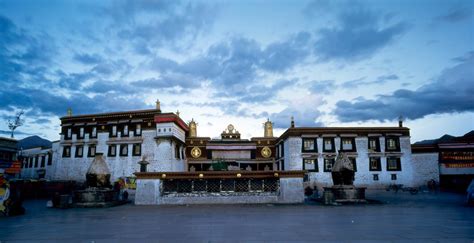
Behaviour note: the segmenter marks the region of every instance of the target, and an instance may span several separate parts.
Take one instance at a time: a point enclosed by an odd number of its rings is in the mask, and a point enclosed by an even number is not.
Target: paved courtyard
[[[338,206],[304,205],[222,205],[178,206],[141,206],[127,205],[104,209],[45,209],[46,201],[25,201],[27,215],[8,218],[0,218],[0,242],[47,241],[113,242],[121,241],[132,242],[309,242],[344,242],[351,241],[374,242],[386,241],[397,242],[474,242],[474,208],[465,207],[462,195],[445,193],[435,194],[421,193],[417,195],[411,195],[406,192],[398,192],[373,191],[368,193],[369,198],[382,200],[382,204]]]

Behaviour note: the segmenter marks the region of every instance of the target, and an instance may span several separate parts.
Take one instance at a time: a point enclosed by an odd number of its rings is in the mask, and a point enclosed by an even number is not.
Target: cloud
[[[473,13],[472,11],[472,7],[467,6],[465,7],[452,9],[448,12],[446,14],[440,15],[434,18],[435,23],[436,22],[453,23],[455,23],[460,22],[471,18]]]
[[[74,60],[86,65],[91,65],[98,64],[104,61],[104,59],[98,54],[75,54],[74,56]]]
[[[335,90],[337,87],[334,80],[326,80],[316,81],[317,80],[310,82],[308,89],[313,93],[316,94],[328,94]]]
[[[370,100],[364,98],[360,98],[352,102],[344,101],[337,102],[334,113],[340,121],[345,122],[358,121],[377,120],[382,121],[395,119],[401,115],[409,119],[417,119],[432,114],[464,112],[474,111],[474,84],[474,55],[471,53],[463,62],[459,63],[453,67],[443,70],[439,76],[433,81],[424,85],[413,91],[405,89],[400,89],[388,95],[379,95],[376,99]]]
[[[365,86],[377,84],[377,85],[384,84],[390,81],[396,80],[400,80],[398,76],[394,74],[389,74],[391,75],[383,75],[376,78],[378,79],[371,81],[363,81],[367,78],[365,77],[349,81],[344,82],[341,86],[343,87],[341,88],[350,88],[348,89],[356,88],[360,86]]]
[[[198,2],[166,1],[154,1],[140,0],[138,1],[118,1],[103,9],[100,13],[111,17],[112,21],[110,28],[117,33],[117,37],[133,46],[132,50],[141,55],[149,55],[153,50],[166,44],[176,46],[184,41],[190,42],[210,28],[214,21],[218,10],[215,6]]]
[[[390,25],[383,22],[382,16],[363,8],[359,7],[354,9],[346,10],[338,16],[339,25],[334,27],[321,28],[317,33],[319,37],[314,46],[314,54],[322,61],[338,60],[343,61],[356,61],[368,58],[372,56],[381,49],[388,45],[405,32],[408,28],[408,24],[400,22]]]

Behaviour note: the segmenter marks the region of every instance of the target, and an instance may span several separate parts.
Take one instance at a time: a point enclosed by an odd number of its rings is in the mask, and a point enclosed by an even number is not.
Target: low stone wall
[[[285,204],[292,203],[302,203],[304,200],[304,194],[303,181],[304,171],[298,171],[286,172],[282,171],[256,172],[237,171],[235,172],[200,172],[160,173],[136,173],[137,177],[137,188],[135,198],[135,204],[140,205],[172,205],[195,204],[247,204],[270,203],[281,203]],[[238,179],[249,178],[262,179],[269,178],[273,179],[278,178],[279,184],[278,190],[270,192],[234,192],[192,193],[183,193],[163,194],[163,180],[168,180],[173,178],[180,179],[196,179],[203,180],[203,178],[221,179]]]

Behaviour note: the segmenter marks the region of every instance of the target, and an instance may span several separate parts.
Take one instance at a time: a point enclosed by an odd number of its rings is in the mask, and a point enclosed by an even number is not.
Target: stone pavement
[[[141,206],[127,205],[104,209],[45,209],[45,201],[29,201],[25,203],[27,215],[8,218],[0,218],[0,242],[49,242],[53,241],[104,242],[269,242],[444,242],[474,242],[474,208],[465,206],[463,195],[444,193],[435,194],[421,193],[414,195],[404,192],[368,191],[368,198],[381,200],[384,204],[338,206],[304,205],[204,205],[182,206]]]

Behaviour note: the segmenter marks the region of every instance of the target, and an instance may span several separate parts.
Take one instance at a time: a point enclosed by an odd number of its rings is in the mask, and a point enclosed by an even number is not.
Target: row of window
[[[356,150],[355,138],[348,138],[342,137],[340,140],[340,151],[355,152]],[[303,138],[302,148],[302,152],[318,152],[317,145],[317,138]],[[400,151],[400,144],[399,137],[386,137],[386,147],[385,151]],[[374,152],[380,152],[380,144],[379,137],[369,137],[368,142],[368,150]],[[334,138],[323,138],[323,152],[335,152],[335,145]]]
[[[129,151],[128,150],[128,144],[122,144],[118,145],[116,144],[112,144],[108,146],[108,156],[111,157],[115,156],[118,154],[121,156],[128,156]],[[141,144],[137,143],[133,143],[135,144],[132,144],[132,155],[135,156],[140,156],[141,154]],[[76,158],[80,158],[84,157],[84,146],[78,145],[77,147],[76,145],[75,156]],[[94,157],[96,153],[96,146],[94,145],[89,145],[88,148],[87,157]],[[63,149],[63,157],[71,157],[71,146],[64,146]],[[117,152],[117,149],[119,149],[119,152]]]
[[[44,168],[46,164],[49,166],[53,165],[52,164],[52,156],[50,153],[48,156],[48,159],[46,159],[46,155],[42,155],[40,156],[38,155],[33,157],[23,158],[22,168],[36,168],[41,167],[39,168]]]
[[[142,132],[141,124],[136,124],[132,126],[126,124],[124,125],[118,126],[116,125],[110,126],[109,131],[109,136],[112,137],[116,137],[119,135],[118,134],[119,129],[121,133],[121,137],[127,137],[131,134],[134,136],[141,136]],[[93,126],[89,127],[81,127],[77,129],[73,132],[77,135],[77,139],[83,139],[85,135],[85,133],[89,133],[89,138],[97,138],[97,127]],[[72,139],[73,129],[71,128],[67,128],[66,133],[64,137],[65,140],[69,140]]]
[[[401,171],[401,162],[399,157],[387,157],[387,162],[386,167],[387,171]],[[318,159],[312,158],[314,159],[303,159],[303,170],[307,170],[311,172],[319,172],[318,163]],[[381,161],[380,157],[370,157],[369,160],[369,171],[381,171]],[[335,158],[325,158],[324,161],[324,167],[323,165],[324,172],[331,172],[333,166],[335,162]],[[352,162],[354,167],[354,171],[357,171],[357,167],[356,158],[349,158]]]

